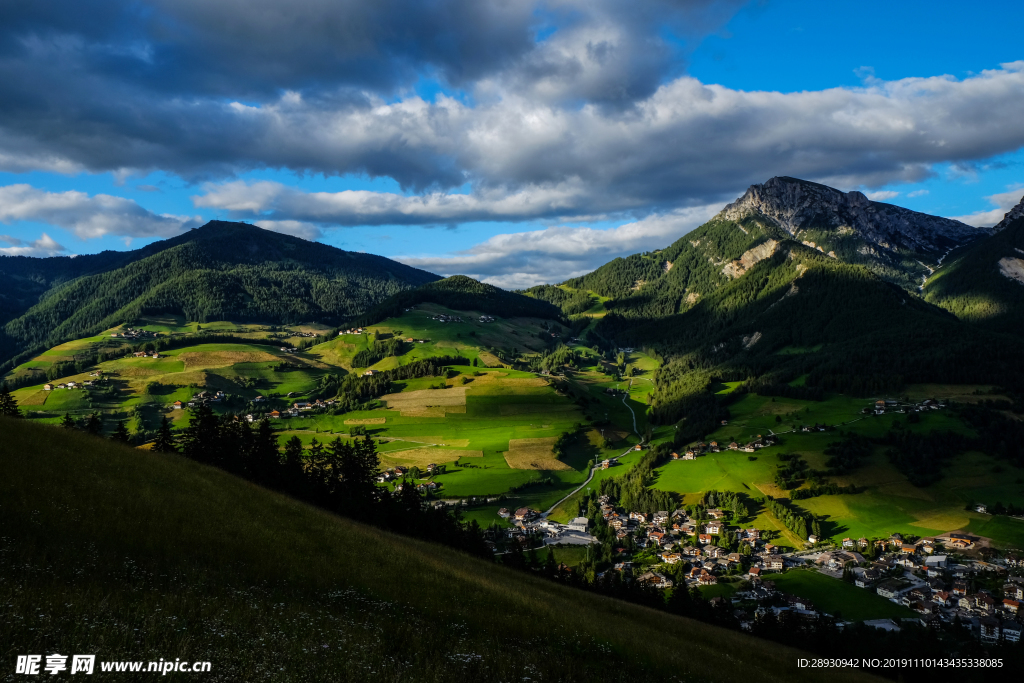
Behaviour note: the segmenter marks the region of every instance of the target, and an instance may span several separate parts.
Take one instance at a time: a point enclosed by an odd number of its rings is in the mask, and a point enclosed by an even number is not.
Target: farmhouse
[[[53,385],[48,383],[43,386],[43,390],[46,391],[52,391],[54,387],[53,386]]]
[[[974,539],[963,534],[951,533],[949,535],[949,539],[948,543],[951,547],[961,549],[969,549],[973,547],[974,543]]]
[[[174,409],[182,409],[183,405],[182,401],[178,400],[172,403]]]

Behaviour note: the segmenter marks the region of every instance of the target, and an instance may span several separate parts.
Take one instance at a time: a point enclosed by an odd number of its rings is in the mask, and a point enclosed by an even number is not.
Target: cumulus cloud
[[[721,203],[677,210],[608,229],[566,226],[552,227],[541,230],[497,235],[464,251],[447,256],[399,256],[396,260],[443,275],[464,274],[505,288],[522,288],[544,283],[558,282],[587,273],[614,258],[665,247],[708,220],[722,208]]]
[[[615,255],[663,244],[657,225],[685,226],[689,216],[776,175],[791,175],[842,187],[877,188],[927,179],[939,162],[960,169],[1024,147],[1024,60],[959,79],[945,76],[883,81],[865,66],[862,86],[790,93],[743,91],[703,83],[682,73],[688,46],[726,24],[741,0],[652,0],[638,4],[612,0],[312,0],[298,4],[281,0],[98,0],[88,3],[56,0],[5,7],[0,28],[0,171],[112,172],[119,178],[154,169],[204,183],[194,205],[312,240],[330,226],[458,223],[478,220],[579,222],[593,218],[651,216],[609,232],[566,226],[496,238],[429,267],[447,272],[456,267],[508,284],[569,277]],[[157,215],[127,199],[73,192],[49,193],[19,184],[0,189],[0,221],[36,220],[67,228],[83,238],[113,233],[128,238],[173,235],[195,223],[190,217]],[[339,176],[391,177],[404,192],[305,192],[278,183],[236,181],[242,172],[266,169]],[[895,191],[880,190],[868,196],[892,200]],[[440,84],[441,95],[416,95]]]
[[[269,230],[286,234],[312,241],[324,236],[319,226],[307,222],[291,220],[276,221],[274,220],[265,220],[259,222],[259,227]]]
[[[865,193],[869,200],[883,202],[896,197],[901,193],[897,191],[876,191]]]
[[[9,223],[16,221],[38,221],[70,230],[77,236],[84,239],[113,235],[131,238],[142,237],[169,237],[200,224],[200,218],[154,214],[128,199],[102,194],[91,196],[78,191],[52,192],[43,191],[26,184],[17,184],[0,187],[0,222]]]
[[[1005,214],[1024,199],[1024,188],[1018,188],[1002,193],[987,196],[986,200],[998,207],[990,210],[984,210],[962,216],[950,217],[975,227],[990,227],[1001,221]]]
[[[409,196],[394,193],[354,190],[335,192],[306,192],[274,181],[232,182],[207,186],[204,194],[192,197],[196,207],[226,210],[235,218],[265,216],[260,225],[281,221],[298,221],[336,226],[434,224],[492,220],[515,221],[579,214],[585,204],[588,211],[601,211],[606,204],[594,201],[583,184],[577,181],[529,188],[510,193],[503,188],[483,188],[471,194],[432,193]],[[608,205],[617,210],[624,208],[618,201]]]
[[[39,239],[29,242],[7,235],[0,235],[0,242],[10,245],[6,247],[0,247],[0,254],[11,256],[20,256],[43,257],[54,256],[66,251],[65,247],[59,244],[44,232]]]
[[[184,174],[222,174],[265,166],[331,175],[353,173],[392,177],[409,190],[427,192],[471,185],[476,193],[495,187],[510,192],[577,184],[586,197],[579,206],[601,201],[604,211],[642,206],[658,210],[727,198],[751,184],[784,173],[844,187],[918,181],[930,175],[934,163],[989,157],[1024,147],[1024,120],[1014,114],[1024,108],[1024,60],[962,80],[945,77],[905,79],[868,87],[792,93],[750,92],[703,84],[689,76],[672,80],[624,111],[595,105],[557,107],[510,92],[493,101],[470,104],[444,95],[429,103],[415,95],[391,102],[369,96],[360,102],[325,102],[291,91],[265,104],[226,103],[219,100],[160,100],[133,107],[116,97],[97,104],[96,119],[87,124],[72,117],[78,106],[54,106],[32,120],[34,131],[60,130],[59,140],[37,135],[39,149],[96,169],[158,167]],[[0,111],[0,128],[19,125]]]

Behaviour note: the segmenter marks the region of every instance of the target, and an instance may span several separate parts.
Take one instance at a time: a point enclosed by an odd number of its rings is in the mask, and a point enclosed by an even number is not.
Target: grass
[[[441,464],[454,462],[462,458],[482,458],[482,452],[447,448],[407,448],[398,450],[381,453],[383,463],[390,466],[395,464],[417,466],[422,469],[431,463]]]
[[[810,681],[818,675],[796,666],[800,652],[740,634],[557,585],[432,545],[340,519],[180,457],[141,451],[23,421],[5,422],[0,447],[0,564],[0,641],[7,659],[24,652],[97,653],[100,660],[188,659],[213,661],[211,680],[272,681],[342,679],[374,681],[523,680],[663,681],[667,679],[734,681]],[[835,681],[870,680],[857,672],[839,670],[830,674]]]
[[[701,593],[706,599],[711,599],[716,597],[720,597],[728,599],[738,590],[734,584],[722,582],[711,585],[698,587]]]
[[[914,617],[919,616],[910,609],[892,602],[878,595],[870,589],[859,588],[852,584],[827,576],[816,571],[799,569],[767,577],[775,582],[778,590],[810,600],[819,609],[834,616],[840,616],[847,621],[860,621],[873,619]]]
[[[552,450],[557,439],[548,437],[546,438],[537,438],[515,439],[510,440],[509,448],[504,457],[509,466],[514,469],[543,470],[564,470],[571,469],[568,465],[558,460]]]
[[[1024,524],[1005,518],[993,518],[963,509],[969,501],[1024,504],[1024,470],[979,453],[965,453],[946,466],[944,479],[925,489],[914,487],[887,460],[879,448],[853,474],[833,478],[838,484],[863,487],[863,493],[821,496],[798,501],[799,506],[823,518],[826,537],[883,537],[897,531],[923,537],[966,528],[992,539],[998,546],[1024,548]],[[837,432],[793,432],[794,427],[820,422],[874,437],[883,436],[897,419],[904,423],[907,416],[894,413],[863,418],[858,412],[872,400],[833,395],[820,403],[747,394],[729,406],[731,419],[707,438],[724,443],[771,432],[780,434],[781,444],[750,454],[726,451],[689,461],[672,461],[659,468],[655,487],[695,498],[710,489],[739,491],[755,499],[766,494],[785,499],[789,495],[775,486],[774,477],[779,453],[796,452],[814,469],[826,470],[825,447],[841,437]],[[915,431],[949,430],[969,434],[970,430],[946,410],[921,414],[921,422],[910,426]],[[919,396],[980,396],[986,387],[944,385],[911,386],[907,392]],[[803,543],[764,511],[752,523],[760,528],[777,529],[786,543],[799,548]]]

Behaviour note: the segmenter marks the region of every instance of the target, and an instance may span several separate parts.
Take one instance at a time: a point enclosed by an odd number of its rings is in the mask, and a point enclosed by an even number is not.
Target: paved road
[[[542,513],[542,517],[546,518],[556,507],[588,485],[593,478],[597,470],[602,467],[599,463],[592,468],[588,477],[581,485],[565,496],[553,505],[546,511]],[[615,458],[622,457],[634,450],[635,448],[631,447]]]
[[[640,436],[637,430],[636,417],[634,412],[631,408],[626,401],[628,394],[628,389],[626,395],[622,399],[623,403],[631,413],[633,420],[634,433]]]

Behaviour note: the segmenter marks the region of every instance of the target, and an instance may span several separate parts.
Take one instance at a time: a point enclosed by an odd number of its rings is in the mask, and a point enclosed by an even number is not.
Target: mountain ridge
[[[248,224],[212,221],[201,227],[131,252],[122,259],[107,256],[107,268],[61,280],[40,295],[38,302],[6,322],[0,336],[0,358],[10,365],[12,358],[36,348],[88,335],[146,313],[161,312],[177,313],[197,322],[219,318],[273,322],[312,320],[333,324],[353,318],[393,294],[439,279],[436,275],[379,256],[348,251],[259,228]],[[31,267],[49,267],[51,263],[14,262],[22,271],[4,274],[6,278],[32,279]]]

